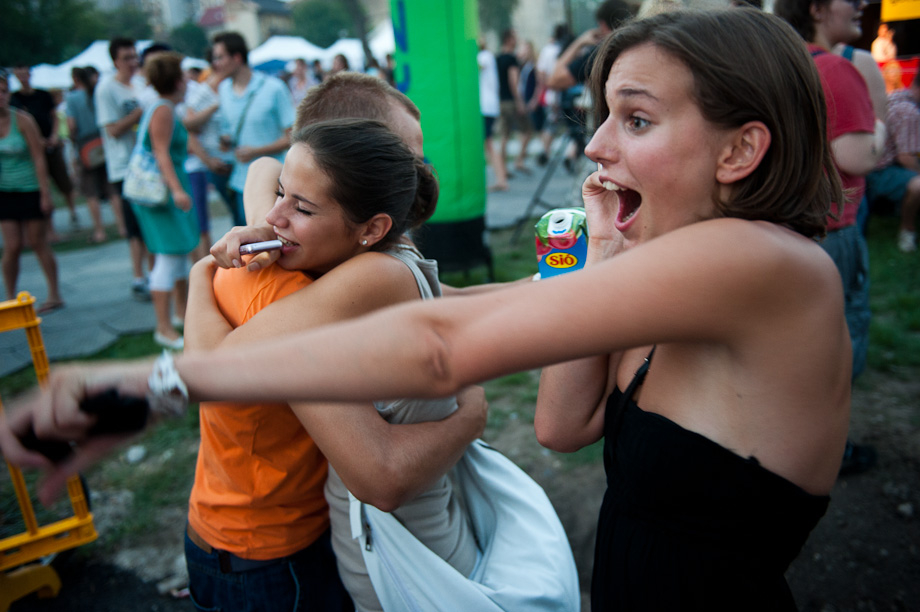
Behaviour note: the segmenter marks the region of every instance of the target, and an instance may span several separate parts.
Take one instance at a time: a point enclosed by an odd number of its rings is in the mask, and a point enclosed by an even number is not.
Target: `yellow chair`
[[[26,529],[24,533],[0,540],[0,612],[7,612],[12,602],[34,592],[40,597],[55,597],[62,585],[54,569],[40,560],[44,557],[91,542],[98,537],[88,505],[85,492],[78,476],[71,477],[66,485],[73,510],[73,516],[42,526],[38,524],[23,475],[18,468],[7,463]],[[25,329],[36,374],[39,384],[44,385],[48,376],[49,364],[39,327],[41,319],[36,316],[34,308],[35,298],[26,292],[21,292],[15,300],[0,302],[0,332]]]

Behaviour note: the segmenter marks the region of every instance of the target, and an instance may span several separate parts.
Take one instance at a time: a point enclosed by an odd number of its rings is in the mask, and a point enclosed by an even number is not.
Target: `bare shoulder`
[[[697,279],[709,277],[713,283],[726,281],[732,284],[742,281],[753,289],[759,284],[770,285],[780,281],[785,284],[794,284],[798,281],[813,283],[822,280],[834,282],[836,272],[833,263],[816,241],[774,223],[730,218],[721,218],[695,223],[664,235],[635,250],[637,255],[647,248],[647,258],[666,260],[668,265],[683,268],[682,272]]]
[[[331,295],[341,295],[343,300],[364,302],[368,311],[407,300],[420,298],[414,275],[405,264],[396,258],[380,252],[367,252],[351,258],[319,278],[313,285],[317,288],[327,292]]]
[[[839,276],[831,260],[816,242],[781,226],[765,222],[723,218],[699,222],[665,234],[596,266],[608,268],[594,281],[617,280],[606,283],[596,282],[592,291],[606,293],[606,300],[622,299],[644,305],[656,326],[674,327],[675,337],[705,339],[737,339],[748,334],[750,320],[777,320],[836,307],[842,298]]]
[[[21,131],[26,130],[37,130],[37,124],[31,114],[20,109],[11,107],[15,115],[17,122],[17,126]]]
[[[173,124],[173,110],[166,105],[160,105],[154,109],[150,119],[151,132],[167,131],[167,130],[171,131]]]

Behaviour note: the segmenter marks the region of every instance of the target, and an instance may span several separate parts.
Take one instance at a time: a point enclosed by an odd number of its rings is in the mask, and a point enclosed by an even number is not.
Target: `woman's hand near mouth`
[[[619,199],[616,191],[607,189],[602,183],[600,170],[590,175],[584,182],[582,190],[589,229],[587,263],[597,262],[613,256],[623,250],[623,235],[614,227],[619,207]]]

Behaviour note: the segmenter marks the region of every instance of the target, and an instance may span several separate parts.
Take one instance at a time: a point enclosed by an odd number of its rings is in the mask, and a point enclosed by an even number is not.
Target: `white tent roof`
[[[249,53],[249,65],[256,66],[272,61],[280,61],[289,62],[301,58],[309,62],[318,59],[327,70],[331,65],[333,57],[340,53],[347,58],[352,69],[361,69],[365,65],[363,49],[359,39],[351,38],[340,39],[325,49],[311,43],[302,37],[292,36],[273,36]],[[392,53],[395,49],[393,28],[391,20],[385,20],[369,33],[369,45],[377,60],[382,63],[387,53]]]
[[[342,54],[347,58],[351,70],[362,70],[365,65],[363,48],[360,40],[355,38],[344,38],[338,40],[325,50],[325,57],[324,66],[331,67],[332,61],[335,55]]]
[[[395,40],[392,20],[388,19],[383,21],[368,34],[369,46],[378,61],[382,65],[385,61],[386,55],[395,51]]]
[[[325,51],[301,37],[291,36],[272,36],[261,45],[249,52],[248,61],[251,66],[257,66],[272,60],[291,61],[301,58],[309,63],[316,59],[325,59]]]
[[[103,75],[115,70],[109,52],[109,41],[103,40],[97,40],[89,45],[86,49],[74,57],[58,65],[41,64],[31,67],[31,86],[37,89],[69,89],[72,85],[71,71],[73,67],[80,67],[93,66]],[[207,67],[206,61],[188,57],[183,59],[182,67],[187,70],[190,66]],[[153,42],[149,40],[143,40],[136,43],[137,52],[141,52]],[[19,83],[15,79],[11,79],[11,90],[19,90]]]

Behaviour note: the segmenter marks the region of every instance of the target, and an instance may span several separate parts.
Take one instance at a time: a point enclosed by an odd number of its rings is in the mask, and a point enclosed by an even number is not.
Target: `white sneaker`
[[[904,253],[910,253],[916,251],[917,247],[916,240],[916,234],[917,233],[905,230],[900,230],[898,236],[897,242],[899,250]]]
[[[181,336],[175,339],[170,339],[156,330],[153,335],[155,343],[167,349],[178,351],[182,351],[184,347],[184,338]]]

